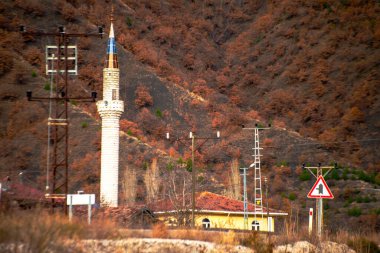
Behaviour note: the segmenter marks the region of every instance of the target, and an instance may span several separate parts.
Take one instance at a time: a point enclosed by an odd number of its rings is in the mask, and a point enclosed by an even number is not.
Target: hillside
[[[303,163],[315,165],[319,162],[327,165],[338,161],[339,167],[328,180],[336,199],[328,202],[326,209],[327,224],[333,224],[338,220],[350,219],[349,226],[356,224],[378,230],[380,225],[379,208],[380,160],[376,150],[380,147],[379,61],[380,57],[380,4],[375,1],[332,1],[324,0],[302,1],[169,1],[141,1],[115,0],[115,24],[121,73],[121,93],[126,106],[121,122],[121,177],[122,203],[145,202],[165,196],[169,190],[161,182],[163,177],[171,177],[178,181],[178,174],[190,179],[187,171],[180,169],[189,165],[190,150],[187,145],[165,141],[165,133],[170,132],[172,136],[185,137],[190,130],[201,136],[212,136],[219,129],[224,139],[208,141],[196,154],[199,171],[199,189],[231,194],[236,185],[230,168],[234,159],[238,161],[235,169],[252,163],[253,132],[241,130],[241,124],[251,128],[255,123],[265,126],[270,123],[272,129],[263,131],[261,137],[263,148],[263,173],[270,181],[270,205],[300,214],[301,220],[307,216],[306,210],[315,204],[305,199],[313,180],[300,169]],[[46,44],[54,43],[54,39],[21,35],[18,30],[20,24],[31,30],[54,31],[60,25],[73,32],[97,32],[97,25],[104,25],[108,33],[110,4],[102,1],[48,0],[5,0],[0,3],[0,102],[0,179],[10,174],[13,180],[19,180],[19,171],[25,171],[23,180],[43,190],[45,181],[48,107],[45,102],[27,102],[24,94],[29,89],[37,96],[48,96],[49,77],[45,75],[44,49]],[[98,191],[100,147],[100,123],[95,104],[71,102],[70,107],[70,190]],[[88,37],[69,41],[79,47],[79,76],[70,78],[70,96],[83,96],[95,90],[101,98],[102,82],[102,71],[106,49],[106,39]],[[156,186],[157,191],[147,196],[148,181]],[[147,176],[151,170],[155,173],[156,182]],[[153,168],[157,158],[158,172]],[[254,181],[251,171],[248,180]]]

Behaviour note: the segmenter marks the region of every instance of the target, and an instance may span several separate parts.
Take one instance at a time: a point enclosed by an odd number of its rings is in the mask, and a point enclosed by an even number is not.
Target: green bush
[[[32,73],[32,77],[37,77],[37,74],[34,70]]]
[[[288,197],[289,200],[294,201],[297,197],[298,196],[294,193],[290,193]]]
[[[157,109],[156,111],[156,115],[157,117],[162,118],[163,116],[163,115],[160,109]]]
[[[184,162],[182,157],[179,157],[177,161],[177,164],[183,164],[186,162]]]
[[[354,207],[348,210],[348,215],[351,216],[358,217],[362,214],[362,210],[358,207]]]
[[[126,16],[126,23],[129,28],[132,27],[132,19],[128,16]]]
[[[338,172],[337,169],[333,169],[331,173],[331,178],[335,180],[340,180],[340,177]]]
[[[42,88],[45,90],[50,91],[50,84],[49,83],[45,83],[44,87]]]
[[[346,167],[343,171],[342,178],[343,180],[347,180],[348,178],[348,174],[349,172],[347,168]]]
[[[192,168],[193,166],[192,161],[190,158],[186,160],[186,169],[188,172],[192,172]]]
[[[82,128],[87,128],[89,124],[87,123],[89,122],[82,122],[81,125]]]
[[[366,203],[370,203],[371,202],[371,198],[369,196],[365,196],[363,199],[363,202]]]
[[[375,177],[375,184],[380,185],[380,173],[377,173]]]
[[[332,9],[330,5],[326,2],[324,3],[323,4],[323,8],[328,10],[329,13],[333,12],[332,11]]]
[[[311,176],[310,172],[306,170],[303,170],[299,177],[300,180],[302,181],[306,181],[310,180]]]
[[[168,171],[172,171],[174,168],[174,164],[171,162],[169,162],[166,167],[166,168]]]

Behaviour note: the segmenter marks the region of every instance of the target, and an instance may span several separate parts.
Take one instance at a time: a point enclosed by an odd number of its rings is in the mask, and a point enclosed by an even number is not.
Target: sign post
[[[316,182],[310,191],[307,196],[309,198],[316,198],[317,204],[317,234],[320,239],[322,234],[323,220],[323,199],[333,199],[334,197],[329,188],[322,175],[319,175]],[[310,232],[310,228],[309,226],[309,230]]]
[[[88,224],[91,224],[91,206],[95,204],[95,194],[68,194],[67,197],[67,205],[69,205],[69,219],[71,222],[73,216],[72,207],[74,205],[88,205],[88,220],[87,218]]]

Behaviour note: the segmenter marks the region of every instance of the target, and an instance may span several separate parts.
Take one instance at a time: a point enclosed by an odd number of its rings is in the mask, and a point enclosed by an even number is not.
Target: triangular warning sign
[[[326,183],[323,177],[324,176],[319,176],[316,182],[313,186],[307,196],[309,198],[320,198],[333,199],[334,197]]]

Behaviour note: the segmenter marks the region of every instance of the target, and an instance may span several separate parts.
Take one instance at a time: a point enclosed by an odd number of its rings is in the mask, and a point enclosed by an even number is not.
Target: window
[[[173,227],[177,226],[177,222],[173,219],[170,218],[168,221],[168,225],[171,227]]]
[[[260,225],[258,221],[253,221],[252,224],[252,230],[256,231],[260,231]]]
[[[202,227],[205,229],[209,229],[210,227],[210,220],[207,218],[206,218],[202,220]]]
[[[116,93],[116,89],[112,89],[112,100],[117,100],[116,94],[117,95]]]

